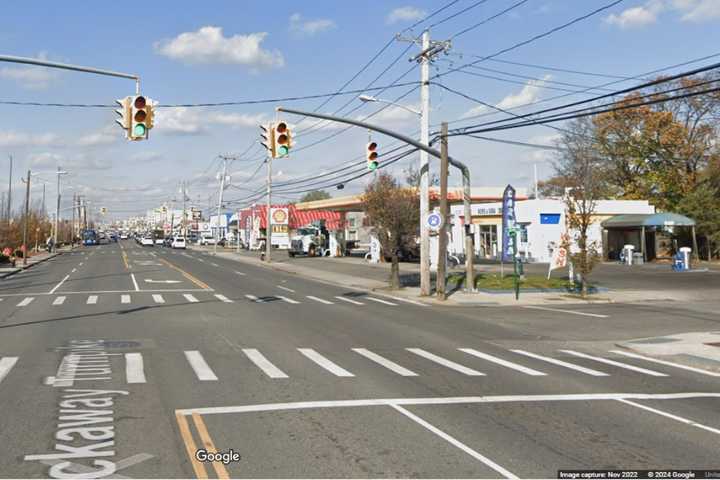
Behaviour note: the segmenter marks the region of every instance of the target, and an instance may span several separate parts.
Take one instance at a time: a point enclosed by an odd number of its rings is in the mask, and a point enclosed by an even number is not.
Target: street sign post
[[[426,217],[425,223],[428,228],[434,231],[438,231],[443,224],[443,218],[441,214],[436,212],[430,212]]]

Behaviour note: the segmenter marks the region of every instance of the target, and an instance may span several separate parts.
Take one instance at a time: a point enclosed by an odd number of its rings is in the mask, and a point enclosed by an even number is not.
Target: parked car
[[[202,233],[199,238],[199,242],[198,240],[199,245],[214,245],[216,242],[215,238],[212,234],[206,233]]]
[[[153,236],[145,235],[147,236],[143,236],[140,240],[140,245],[143,246],[154,246],[155,243],[152,237]]]
[[[120,239],[123,240],[127,240],[128,238],[128,234],[124,232],[120,234]]]
[[[185,238],[180,236],[175,236],[177,237],[174,237],[171,244],[171,248],[176,249],[185,249],[186,247],[186,242]]]
[[[169,236],[163,239],[162,245],[165,247],[170,247],[172,243],[173,239],[173,237]]]

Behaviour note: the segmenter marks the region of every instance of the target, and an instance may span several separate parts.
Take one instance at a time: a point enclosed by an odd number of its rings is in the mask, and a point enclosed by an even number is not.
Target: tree
[[[562,148],[555,163],[556,176],[560,178],[567,187],[565,196],[567,229],[577,249],[569,248],[571,261],[580,273],[582,297],[587,296],[589,275],[599,259],[597,243],[588,241],[588,233],[593,222],[597,203],[607,192],[607,186],[603,172],[603,161],[598,154],[597,146],[593,140],[593,126],[590,119],[580,118],[569,123],[560,141]]]
[[[321,190],[313,190],[303,195],[299,201],[300,203],[328,199],[332,197],[328,192]]]
[[[402,172],[405,174],[405,180],[408,186],[415,188],[420,188],[420,170],[414,168],[411,164],[407,169]],[[428,180],[430,186],[439,186],[440,180],[438,174],[432,173]]]
[[[381,172],[375,180],[366,187],[362,200],[365,213],[369,223],[373,226],[384,253],[391,256],[391,271],[389,280],[390,288],[396,289],[400,287],[399,264],[398,252],[404,242],[411,241],[417,236],[419,223],[419,198],[417,189],[408,189],[400,187],[397,181],[389,173]]]

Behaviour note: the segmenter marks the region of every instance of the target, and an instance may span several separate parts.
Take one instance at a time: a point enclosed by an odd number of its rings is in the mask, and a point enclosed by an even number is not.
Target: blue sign
[[[540,224],[559,224],[560,220],[560,214],[550,213],[541,213],[540,216]]]
[[[433,212],[426,217],[426,224],[429,228],[434,230],[439,229],[442,224],[443,219],[439,213]]]
[[[502,209],[502,261],[513,262],[514,252],[513,246],[514,238],[509,235],[509,229],[515,228],[516,224],[515,205],[515,189],[509,184],[505,189],[503,194]]]

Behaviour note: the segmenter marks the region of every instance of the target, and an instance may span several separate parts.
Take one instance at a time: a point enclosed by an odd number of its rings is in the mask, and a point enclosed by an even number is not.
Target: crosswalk
[[[331,353],[308,347],[301,347],[273,355],[256,348],[242,348],[242,355],[229,361],[224,354],[221,361],[211,352],[205,354],[199,350],[183,350],[185,362],[174,362],[175,365],[187,367],[189,377],[201,382],[215,382],[236,375],[238,370],[247,374],[257,367],[261,378],[273,381],[297,377],[305,380],[310,369],[333,378],[361,378],[368,369],[377,369],[388,374],[403,377],[433,376],[440,369],[451,375],[483,379],[506,374],[534,377],[539,380],[563,374],[578,374],[596,378],[622,374],[662,378],[671,376],[672,371],[683,370],[707,377],[720,377],[720,371],[708,370],[619,350],[608,350],[604,356],[565,349],[560,349],[543,355],[519,349],[510,349],[490,354],[477,349],[460,347],[448,352],[440,352],[425,348],[411,347],[379,351],[358,347]],[[129,384],[145,384],[153,380],[152,369],[141,352],[129,352],[118,358],[124,360],[125,381]],[[17,356],[0,356],[0,383],[4,380],[15,366],[23,360]],[[648,362],[667,368],[667,373],[644,368]],[[602,371],[585,365],[598,366]]]

